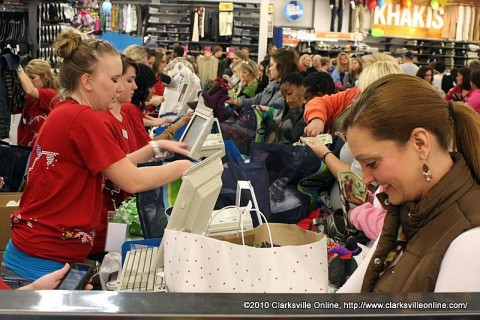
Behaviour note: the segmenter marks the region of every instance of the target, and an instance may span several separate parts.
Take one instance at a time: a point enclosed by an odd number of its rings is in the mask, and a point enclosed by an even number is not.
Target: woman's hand
[[[349,179],[345,182],[344,187],[347,196],[347,200],[348,202],[358,206],[363,204],[364,202],[353,195],[352,188],[352,181],[353,180]]]
[[[326,154],[330,151],[328,147],[322,143],[321,143],[314,141],[310,141],[306,139],[303,136],[302,138],[301,136],[300,141],[311,148],[317,156],[321,159],[323,159]]]
[[[30,284],[22,287],[17,290],[53,290],[59,285],[61,281],[69,271],[70,267],[68,263],[67,263],[60,269],[45,275],[39,278]],[[91,284],[87,284],[83,290],[92,290],[93,286]]]

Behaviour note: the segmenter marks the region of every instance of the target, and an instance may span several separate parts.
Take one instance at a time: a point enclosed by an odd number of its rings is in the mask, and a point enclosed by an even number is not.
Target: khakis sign
[[[371,27],[373,36],[411,37],[420,38],[441,38],[441,34],[444,23],[444,9],[441,7],[434,11],[429,5],[430,0],[413,0],[409,1],[393,0],[385,0],[385,4],[381,7],[375,7],[373,13],[372,25]]]

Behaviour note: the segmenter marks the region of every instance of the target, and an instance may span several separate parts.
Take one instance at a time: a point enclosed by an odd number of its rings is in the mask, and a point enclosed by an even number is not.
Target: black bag
[[[221,127],[223,138],[233,140],[242,154],[246,155],[250,154],[250,144],[253,142],[263,142],[266,134],[266,129],[264,125],[264,116],[262,112],[252,106],[246,106],[241,109],[237,118],[231,121],[226,121],[221,123]]]
[[[222,176],[222,181],[223,185],[214,209],[218,210],[230,205],[235,205],[237,185],[237,181],[250,181],[255,193],[259,209],[269,221],[270,213],[269,184],[266,166],[262,163],[245,163],[239,160],[237,154],[239,154],[238,150],[230,150],[236,148],[235,144],[229,140],[225,140],[226,154],[223,158],[224,170]],[[251,197],[247,194],[242,194],[240,206],[246,206]],[[256,214],[252,214],[252,222],[255,227],[259,224],[258,219]]]
[[[3,179],[5,184],[0,191],[5,192],[18,192],[23,190],[24,182],[26,178],[31,151],[32,149],[27,147],[15,146],[0,141],[0,175]]]
[[[311,182],[315,173],[320,173],[316,183],[317,190],[326,189],[333,183],[334,177],[324,168],[323,164],[312,150],[307,146],[300,146],[276,144],[258,143],[252,143],[252,149],[250,162],[255,163],[264,163],[267,169],[270,186],[269,191],[271,212],[269,221],[280,223],[296,223],[305,218],[316,202],[317,195],[313,195],[303,192],[306,188],[307,184],[305,179],[312,177]]]

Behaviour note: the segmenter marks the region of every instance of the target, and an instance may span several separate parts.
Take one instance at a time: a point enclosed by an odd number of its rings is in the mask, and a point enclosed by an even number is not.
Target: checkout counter
[[[0,319],[168,319],[176,317],[187,318],[245,318],[250,317],[291,318],[315,318],[319,317],[340,318],[395,318],[430,319],[440,317],[447,319],[457,319],[478,318],[480,313],[480,293],[470,293],[437,294],[429,293],[389,294],[269,294],[163,293],[116,292],[106,291],[26,291],[9,290],[0,292]]]

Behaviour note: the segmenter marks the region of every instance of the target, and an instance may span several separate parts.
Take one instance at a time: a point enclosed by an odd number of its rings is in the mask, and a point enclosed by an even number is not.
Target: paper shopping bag
[[[274,248],[270,247],[270,238],[268,234],[267,224],[263,224],[256,228],[245,232],[245,245],[242,245],[241,235],[225,235],[215,238],[189,233],[167,229],[163,238],[165,251],[165,284],[168,292],[210,292],[233,293],[324,293],[328,292],[328,267],[326,249],[326,240],[325,235],[304,230],[295,225],[279,224],[268,224],[271,231]],[[258,245],[266,243],[266,247],[253,247],[248,245]]]

